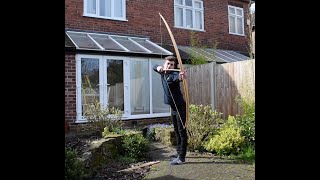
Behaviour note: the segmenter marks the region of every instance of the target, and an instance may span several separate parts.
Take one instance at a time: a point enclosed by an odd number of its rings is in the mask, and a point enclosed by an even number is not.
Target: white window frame
[[[108,59],[117,60],[123,60],[123,67],[124,77],[123,81],[124,85],[124,110],[122,120],[135,119],[153,118],[160,117],[166,117],[170,116],[170,111],[167,113],[153,113],[152,102],[152,83],[161,83],[159,82],[152,82],[152,73],[151,60],[156,58],[144,58],[142,59],[148,61],[149,72],[150,92],[150,114],[145,114],[131,115],[130,92],[130,61],[138,58],[132,58],[124,56],[109,56],[97,55],[77,54],[76,57],[76,123],[84,123],[88,122],[86,118],[82,116],[82,106],[81,75],[81,58],[88,58],[99,59],[99,83],[100,101],[102,105],[106,107],[108,102],[106,101],[107,97],[107,81],[106,76],[107,78],[106,64]],[[155,60],[160,60],[159,58]],[[159,97],[162,98],[164,97]]]
[[[84,0],[84,6],[83,16],[90,17],[100,18],[105,19],[117,20],[122,21],[127,21],[126,16],[126,0],[111,0],[111,7],[113,7],[109,10],[111,10],[111,15],[110,17],[104,16],[100,16],[100,2],[99,0],[95,0],[96,2],[96,12],[95,14],[91,13],[87,13],[88,1],[89,0]],[[121,1],[122,5],[122,17],[115,17],[114,14],[114,9],[115,11],[114,5],[114,1]]]
[[[234,6],[228,5],[228,20],[229,30],[229,34],[244,36],[244,13],[243,8],[241,8]],[[234,17],[235,19],[235,32],[236,30],[235,34],[234,32],[231,32],[231,28],[230,24],[231,22],[229,21],[229,17]],[[238,18],[241,18],[242,30],[243,34],[238,33],[237,30],[238,32],[237,24]],[[232,8],[236,11],[235,12],[238,10],[241,10],[242,14],[243,15],[238,15],[235,13],[236,14],[231,14],[229,10],[231,8]]]
[[[188,6],[185,5],[185,0],[182,0],[183,5],[178,4],[177,5],[175,0],[174,1],[174,12],[175,28],[179,28],[193,30],[200,31],[204,31],[204,12],[203,1],[201,0],[192,0],[192,7]],[[186,26],[186,10],[191,10],[192,12],[192,22],[193,26],[197,23],[196,22],[195,16],[196,12],[201,12],[202,20],[202,27],[201,29],[193,27],[192,28]],[[177,8],[178,8],[182,9],[183,13],[182,14],[182,20],[183,25],[181,26],[178,25],[177,21],[177,17],[176,12],[177,14]],[[196,8],[194,4],[196,3],[194,2],[198,2],[200,3],[202,8]]]

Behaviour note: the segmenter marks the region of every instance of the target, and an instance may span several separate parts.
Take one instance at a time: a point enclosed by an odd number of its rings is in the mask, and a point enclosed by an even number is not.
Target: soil
[[[97,170],[94,174],[94,176],[90,178],[86,178],[86,179],[95,180],[105,179],[109,180],[113,179],[124,180],[132,180],[130,179],[138,180],[143,179],[143,178],[150,169],[150,166],[147,166],[128,171],[116,172],[118,171],[137,166],[148,162],[146,161],[139,162],[128,164],[114,160],[109,160],[106,164],[99,168]],[[100,138],[95,136],[89,135],[71,135],[65,137],[65,147],[72,149],[76,151],[79,156],[85,148],[89,146],[89,143]]]

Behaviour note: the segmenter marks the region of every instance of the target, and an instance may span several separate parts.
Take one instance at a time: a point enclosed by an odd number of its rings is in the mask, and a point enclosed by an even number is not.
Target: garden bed
[[[101,166],[96,169],[93,173],[92,177],[85,179],[118,179],[122,180],[126,179],[142,179],[145,175],[150,169],[150,167],[146,166],[142,168],[138,168],[130,171],[121,171],[122,170],[133,167],[138,166],[147,162],[147,161],[138,162],[134,163],[127,163],[116,160],[111,158],[107,161]],[[81,156],[85,149],[89,148],[91,142],[96,141],[103,138],[90,134],[80,134],[76,135],[66,135],[65,138],[65,147],[69,149],[75,150],[78,156]]]

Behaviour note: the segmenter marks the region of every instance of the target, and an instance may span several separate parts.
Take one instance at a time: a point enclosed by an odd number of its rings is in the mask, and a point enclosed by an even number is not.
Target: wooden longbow
[[[162,16],[159,11],[159,14],[165,25],[168,31],[172,42],[174,47],[175,53],[177,57],[179,65],[179,67],[180,71],[184,71],[181,58],[178,50],[177,45],[171,30],[163,16]],[[187,124],[189,108],[189,101],[188,94],[187,83],[186,79],[183,79],[183,85],[185,98],[186,104],[186,118],[185,125],[182,127],[186,128]]]

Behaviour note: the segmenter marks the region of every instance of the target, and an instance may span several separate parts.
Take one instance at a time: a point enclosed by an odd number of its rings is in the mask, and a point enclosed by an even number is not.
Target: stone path
[[[194,153],[188,152],[186,158],[186,162],[182,165],[178,165],[174,166],[170,165],[170,160],[169,156],[175,153],[175,149],[171,147],[166,146],[159,142],[152,142],[151,146],[150,155],[154,161],[159,160],[160,163],[151,166],[151,171],[147,173],[144,179],[153,180],[182,180],[180,179],[189,180],[207,179],[222,180],[234,179],[249,180],[255,180],[255,167],[250,164],[238,162],[225,158],[225,159],[217,157],[209,153],[207,154]]]

